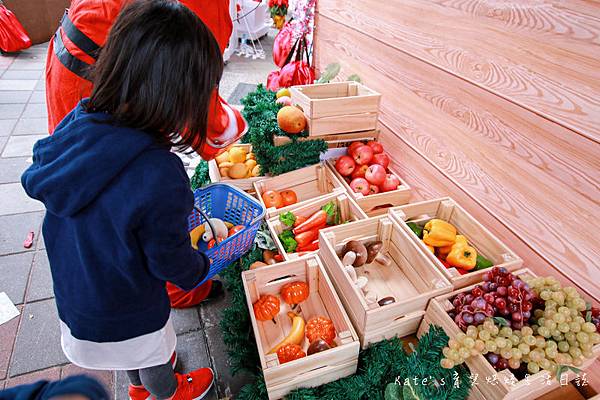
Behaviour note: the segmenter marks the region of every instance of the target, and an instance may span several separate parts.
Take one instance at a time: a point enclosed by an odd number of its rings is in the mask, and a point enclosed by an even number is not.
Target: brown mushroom
[[[391,296],[390,296],[382,298],[378,302],[378,304],[381,306],[389,305],[390,304],[395,303],[395,298]]]
[[[311,355],[315,353],[317,353],[330,349],[331,347],[327,342],[321,339],[317,339],[312,342],[309,347],[307,351],[307,355]]]
[[[256,261],[250,265],[249,269],[252,270],[262,267],[267,266],[267,264],[261,261]]]
[[[352,241],[347,242],[343,249],[343,255],[349,252],[353,252],[356,253],[356,258],[352,265],[355,267],[359,267],[364,265],[366,263],[368,254],[366,247],[360,242],[355,240],[350,240]]]
[[[381,251],[383,247],[383,243],[380,241],[376,241],[367,245],[367,250],[368,254],[366,262],[368,264],[374,261],[382,265],[386,266],[390,264],[391,262],[388,257],[382,254]]]

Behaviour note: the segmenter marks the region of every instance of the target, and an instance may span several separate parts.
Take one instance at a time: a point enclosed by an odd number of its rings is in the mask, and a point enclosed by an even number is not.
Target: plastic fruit
[[[378,164],[374,164],[369,166],[365,174],[365,178],[370,184],[375,185],[381,185],[385,180],[387,176],[385,168]]]
[[[257,269],[269,265],[264,262],[260,261],[255,261],[257,262],[252,263],[249,268],[251,270]]]
[[[359,178],[365,178],[365,176],[366,172],[369,167],[368,165],[359,165],[361,166],[356,166],[351,176],[352,179]]]
[[[359,165],[368,164],[372,159],[374,154],[372,148],[367,145],[363,145],[358,147],[354,150],[353,157],[354,161]]]
[[[307,355],[311,355],[317,353],[330,349],[331,347],[328,343],[321,339],[317,339],[311,343],[307,351]]]
[[[229,167],[220,167],[219,169],[219,173],[221,177],[228,177],[229,175]]]
[[[321,339],[331,346],[335,345],[336,330],[333,322],[329,319],[323,316],[319,316],[312,318],[307,322],[305,330],[306,336],[310,343],[318,339]]]
[[[261,166],[257,165],[252,169],[251,174],[254,177],[256,177],[260,175],[260,167]]]
[[[368,181],[364,178],[355,178],[350,182],[350,186],[355,193],[361,193],[364,195],[368,195],[370,190],[370,186]]]
[[[224,162],[228,162],[229,160],[229,155],[228,151],[225,151],[219,155],[215,157],[215,159],[218,165],[222,164]]]
[[[400,181],[398,177],[392,174],[387,174],[386,178],[381,186],[381,190],[384,192],[393,191],[391,190],[396,190],[400,184]]]
[[[229,229],[228,233],[228,237],[232,236],[238,232],[242,231],[245,227],[246,226],[241,225],[237,225]]]
[[[369,195],[380,193],[380,189],[379,186],[371,184],[370,186],[369,184]]]
[[[267,208],[281,208],[283,205],[283,198],[278,192],[271,190],[263,193],[262,198],[264,203]]]
[[[256,158],[254,153],[251,152],[246,155],[246,160],[252,159],[255,160]]]
[[[240,162],[241,163],[236,163],[231,166],[228,171],[228,176],[233,179],[241,179],[246,177],[248,173],[248,168],[244,163]]]
[[[289,89],[287,88],[281,88],[276,94],[276,98],[278,99],[282,97],[290,97],[291,99],[291,93]]]
[[[306,127],[306,118],[301,110],[295,107],[291,106],[283,106],[279,111],[277,115],[277,119],[279,127],[284,131],[291,134],[296,134],[304,131]]]
[[[200,239],[204,233],[205,232],[205,228],[204,224],[200,224],[202,225],[199,225],[191,231],[189,232],[190,236],[191,246],[196,250],[198,250],[198,245],[197,245]]]
[[[366,144],[369,146],[370,146],[373,151],[374,154],[378,154],[383,152],[383,146],[378,142],[374,141],[370,141]]]
[[[256,160],[252,159],[247,159],[245,162],[246,165],[249,170],[252,170],[257,164]]]
[[[295,310],[296,305],[302,302],[308,298],[310,293],[308,283],[301,281],[294,281],[286,284],[281,287],[280,292],[281,298]]]
[[[292,100],[290,97],[286,96],[282,96],[276,100],[276,103],[279,104],[286,106],[291,106],[292,104]]]
[[[348,148],[347,151],[348,155],[352,156],[354,155],[354,151],[359,147],[364,145],[364,143],[360,142],[352,142]]]
[[[261,321],[265,321],[272,320],[275,324],[275,318],[278,314],[280,310],[280,302],[278,298],[272,295],[262,295],[253,305],[254,314],[257,320]]]
[[[235,147],[231,147],[228,151],[229,155],[229,161],[233,163],[242,163],[247,160],[246,159],[247,152],[243,147],[237,146],[233,146]]]
[[[371,165],[374,164],[378,164],[382,166],[386,169],[387,169],[390,163],[390,160],[388,155],[384,153],[374,154],[372,161],[371,159]]]
[[[292,319],[292,326],[288,335],[279,343],[268,352],[268,354],[272,354],[276,352],[283,347],[290,344],[297,345],[301,344],[304,338],[305,326],[305,322],[303,318],[293,312],[288,312],[288,316]]]
[[[336,170],[343,176],[347,176],[351,175],[355,168],[355,163],[353,159],[349,156],[342,156],[336,161],[335,166]]]
[[[299,345],[291,344],[281,347],[277,352],[277,356],[280,363],[283,364],[306,356],[306,354]]]
[[[286,206],[294,204],[298,201],[296,193],[292,190],[284,190],[280,192],[283,201],[283,205]]]

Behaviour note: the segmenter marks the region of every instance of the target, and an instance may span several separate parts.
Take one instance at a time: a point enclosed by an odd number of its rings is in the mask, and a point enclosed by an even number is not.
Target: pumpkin
[[[283,300],[293,308],[291,309],[295,309],[296,305],[302,302],[308,298],[310,293],[308,283],[301,281],[295,281],[286,284],[281,287],[280,294]]]
[[[258,321],[264,321],[271,320],[275,323],[275,318],[278,314],[280,310],[280,302],[278,298],[272,295],[262,295],[253,305],[254,314]]]
[[[306,356],[306,354],[300,346],[296,344],[288,344],[283,346],[277,350],[277,355],[280,365]]]
[[[321,339],[331,346],[335,346],[336,331],[333,322],[329,319],[323,316],[318,316],[310,319],[306,325],[305,329],[305,333],[307,338],[310,344],[317,339]]]

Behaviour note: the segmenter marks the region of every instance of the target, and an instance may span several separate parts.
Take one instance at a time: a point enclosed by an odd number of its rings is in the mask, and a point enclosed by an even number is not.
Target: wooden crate
[[[352,320],[361,340],[362,346],[396,336],[401,337],[415,333],[425,311],[429,299],[452,290],[450,282],[431,263],[423,253],[409,238],[407,233],[394,221],[389,216],[385,215],[327,229],[320,234],[320,249],[319,254]],[[376,303],[368,304],[362,292],[354,283],[342,265],[340,254],[344,246],[350,240],[357,240],[365,244],[380,239],[383,243],[383,250],[391,260],[391,265],[384,266],[374,263],[355,269],[358,274],[367,276],[369,280],[367,287],[378,295],[379,299],[389,296],[394,296],[397,302],[381,307]]]
[[[483,380],[483,384],[478,385],[478,389],[486,400],[533,400],[560,387],[560,383],[555,379],[548,381],[546,372],[542,371],[529,377],[528,382],[524,379],[512,385],[508,383],[516,379],[510,370],[496,371],[483,355],[479,355],[469,358],[465,362],[472,374],[478,374],[479,380]],[[430,301],[425,317],[428,322],[442,327],[450,338],[456,338],[462,331],[447,313],[454,308],[450,300],[459,293],[469,291],[476,285],[472,285],[437,297]],[[526,278],[536,276],[529,269],[523,268],[512,273],[522,278]],[[495,375],[498,377],[498,383],[494,385],[485,382],[485,377],[491,377]],[[583,370],[595,362],[595,358],[586,361],[579,369]],[[593,352],[596,358],[600,355],[600,344],[594,346]],[[569,370],[568,375],[568,381],[574,380],[576,374]],[[420,327],[419,332],[424,332],[426,328]]]
[[[232,179],[228,177],[222,177],[215,159],[208,161],[209,175],[211,182],[216,183],[216,182],[227,183],[237,187],[238,188],[245,191],[254,191],[253,183],[266,178],[265,176],[261,176],[242,179]],[[247,152],[252,152],[252,145],[248,144],[237,143],[230,147],[242,147],[246,148]]]
[[[310,217],[314,213],[320,209],[326,204],[331,201],[335,201],[340,211],[340,217],[342,221],[350,220],[355,221],[368,218],[362,210],[345,192],[335,192],[320,197],[312,201],[307,201],[303,203],[290,206],[288,210],[292,212],[296,215],[301,215],[306,217]],[[299,257],[297,253],[287,253],[284,248],[278,236],[281,233],[287,228],[279,219],[278,215],[271,218],[267,219],[267,224],[280,254],[282,254],[286,260],[291,260]]]
[[[262,179],[253,184],[256,195],[262,205],[266,207],[262,198],[262,194],[269,190],[281,191],[286,189],[293,190],[296,194],[298,198],[298,203],[277,209],[273,207],[266,209],[267,214],[267,218],[279,215],[304,202],[317,200],[322,196],[334,192],[344,192],[345,188],[332,171],[323,164],[317,164],[276,176]]]
[[[327,143],[329,149],[334,148],[347,147],[351,142],[358,141],[362,141],[367,142],[373,140],[378,141],[380,132],[378,130],[370,130],[368,131],[364,131],[352,133],[338,134],[324,135],[317,137],[299,137],[298,140],[300,141],[321,139]],[[291,142],[293,140],[286,136],[274,136],[274,146],[280,146]]]
[[[430,260],[439,268],[457,289],[481,281],[485,270],[475,271],[462,275],[454,268],[446,268],[436,256],[428,250],[425,244],[411,231],[405,222],[414,222],[418,224],[423,224],[433,218],[438,218],[448,222],[455,226],[458,232],[466,237],[470,245],[476,248],[478,252],[498,266],[507,268],[508,270],[513,271],[521,267],[523,263],[522,259],[518,256],[451,198],[448,197],[409,204],[389,209],[390,215],[409,233],[411,238],[421,249],[425,251]]]
[[[388,171],[399,178],[401,185],[395,190],[387,192],[383,192],[366,196],[361,193],[355,193],[344,178],[335,168],[336,159],[330,159],[326,161],[328,166],[342,183],[347,191],[368,216],[376,216],[386,214],[389,208],[403,205],[409,202],[411,195],[411,188],[392,167],[388,167]]]
[[[319,136],[362,131],[376,129],[381,95],[361,84],[356,82],[341,82],[298,86],[290,87],[292,103],[301,107],[306,117],[309,136]]]
[[[279,399],[294,389],[302,387],[315,387],[355,373],[357,368],[359,345],[358,337],[318,257],[314,255],[242,273],[243,283],[255,338],[257,345],[269,399]],[[280,365],[276,354],[267,354],[267,352],[284,338],[290,330],[291,322],[287,314],[291,308],[281,299],[281,309],[275,324],[271,321],[257,321],[253,312],[253,304],[263,294],[279,295],[280,287],[293,280],[303,280],[309,284],[310,296],[307,300],[299,305],[303,317],[307,320],[315,316],[325,316],[332,320],[337,331],[336,346],[337,347]],[[306,339],[303,345],[305,352],[309,346]]]

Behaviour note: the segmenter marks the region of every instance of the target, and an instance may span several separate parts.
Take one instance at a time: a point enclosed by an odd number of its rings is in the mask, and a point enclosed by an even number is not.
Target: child
[[[213,371],[206,367],[185,375],[174,373],[170,360],[176,344],[165,283],[169,281],[188,291],[206,279],[210,260],[191,249],[187,228],[187,218],[193,207],[193,196],[183,164],[170,148],[195,150],[204,144],[211,94],[221,78],[223,64],[219,46],[207,27],[186,7],[173,0],[139,0],[126,7],[117,19],[93,72],[94,89],[89,99],[83,100],[58,126],[53,136],[40,140],[34,147],[34,163],[23,175],[22,182],[28,194],[44,203],[47,210],[43,231],[51,267],[62,336],[61,344],[66,355],[73,363],[85,368],[127,370],[132,384],[129,389],[130,399],[201,399],[213,384]]]

